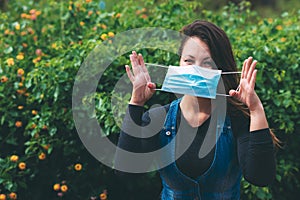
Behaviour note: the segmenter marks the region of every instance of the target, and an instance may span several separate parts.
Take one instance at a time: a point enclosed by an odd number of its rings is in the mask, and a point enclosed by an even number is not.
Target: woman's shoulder
[[[170,104],[165,104],[167,105],[155,105],[150,107],[150,109],[149,109],[144,113],[143,118],[144,119],[155,117],[156,117],[166,116],[166,114],[168,111],[170,107]]]

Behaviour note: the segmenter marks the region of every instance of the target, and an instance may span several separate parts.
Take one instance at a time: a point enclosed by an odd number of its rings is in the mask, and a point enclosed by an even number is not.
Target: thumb
[[[231,89],[229,92],[229,95],[233,97],[236,97],[238,93],[236,90]]]
[[[147,87],[153,90],[156,89],[156,84],[152,82],[148,82],[147,85]]]

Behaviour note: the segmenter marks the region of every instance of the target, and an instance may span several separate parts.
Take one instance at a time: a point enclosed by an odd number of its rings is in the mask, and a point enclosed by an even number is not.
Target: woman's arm
[[[242,114],[240,116],[232,118],[232,126],[234,134],[237,140],[237,145],[238,157],[241,168],[245,179],[252,184],[259,186],[266,186],[270,184],[274,181],[276,172],[276,167],[273,142],[270,133],[269,128],[266,128],[249,132],[250,119]]]
[[[254,90],[257,72],[255,68],[257,63],[252,57],[250,57],[244,61],[239,88],[239,90],[231,90],[229,94],[248,106],[250,117],[244,122],[237,118],[236,120],[238,124],[236,127],[240,127],[234,132],[238,132],[237,142],[238,148],[238,155],[245,179],[254,184],[260,186],[265,186],[271,183],[275,177],[275,170],[276,166],[274,152],[274,146],[266,117],[262,103]]]

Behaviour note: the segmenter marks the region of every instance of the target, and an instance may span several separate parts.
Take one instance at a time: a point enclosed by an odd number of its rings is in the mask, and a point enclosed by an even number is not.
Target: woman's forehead
[[[202,41],[199,38],[195,37],[190,37],[185,43],[183,48],[182,55],[183,56],[192,56],[196,58],[209,57],[210,57],[210,51],[207,45]]]

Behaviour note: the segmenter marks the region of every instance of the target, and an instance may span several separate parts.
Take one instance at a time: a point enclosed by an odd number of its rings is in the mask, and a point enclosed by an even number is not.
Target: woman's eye
[[[214,65],[213,62],[204,62],[203,65],[203,67],[212,68],[213,68]]]
[[[189,63],[193,63],[193,60],[191,59],[185,59],[184,62]]]

